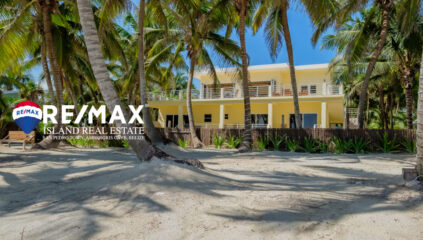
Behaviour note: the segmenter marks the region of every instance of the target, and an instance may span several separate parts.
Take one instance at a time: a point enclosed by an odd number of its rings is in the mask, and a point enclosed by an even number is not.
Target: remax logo
[[[42,118],[42,111],[40,107],[37,103],[30,101],[24,101],[19,103],[14,107],[13,112],[13,118],[17,125],[27,134],[29,134],[38,125]]]

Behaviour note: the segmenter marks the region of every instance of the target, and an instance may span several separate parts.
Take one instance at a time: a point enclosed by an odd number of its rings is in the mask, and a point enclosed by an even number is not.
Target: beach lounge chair
[[[22,131],[9,131],[7,136],[1,140],[0,139],[0,144],[4,143],[2,142],[7,142],[9,148],[11,143],[23,143],[23,148],[24,150],[27,143],[31,143],[31,146],[33,146],[35,142],[35,132],[33,131],[28,134],[27,134]]]

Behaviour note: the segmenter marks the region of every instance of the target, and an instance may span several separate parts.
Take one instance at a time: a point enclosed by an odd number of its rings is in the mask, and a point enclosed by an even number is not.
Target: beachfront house
[[[251,99],[251,109],[253,128],[295,128],[293,97],[288,63],[249,66],[250,84],[249,91]],[[192,91],[192,100],[195,126],[209,128],[243,128],[243,121],[244,112],[241,80],[234,68],[223,68],[216,71],[220,82],[216,85],[208,72],[196,72],[195,77],[200,80],[200,88]],[[327,64],[308,65],[296,66],[296,75],[300,109],[302,116],[302,128],[339,128],[344,126],[344,101],[343,86],[333,84],[330,80],[330,75]],[[185,90],[177,90],[159,94],[149,93],[149,106],[154,109],[153,119],[156,127],[188,128],[188,121]]]

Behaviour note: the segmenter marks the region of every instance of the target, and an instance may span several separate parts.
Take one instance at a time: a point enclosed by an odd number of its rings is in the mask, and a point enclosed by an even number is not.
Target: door
[[[314,128],[317,123],[317,114],[313,113],[309,114],[303,114],[303,128]]]

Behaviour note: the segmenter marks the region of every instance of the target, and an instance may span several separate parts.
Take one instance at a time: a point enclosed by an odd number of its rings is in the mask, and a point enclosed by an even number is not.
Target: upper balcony
[[[203,88],[200,90],[192,90],[192,99],[216,100],[221,99],[236,99],[243,98],[243,92],[241,88],[229,87],[223,87],[219,88]],[[314,83],[316,84],[299,85],[297,90],[299,98],[308,96],[313,97],[336,96],[343,96],[343,92],[342,85],[337,85],[322,83]],[[293,97],[293,92],[290,84],[286,84],[284,85],[273,85],[251,86],[249,88],[249,93],[251,98],[276,98]],[[148,101],[181,100],[186,99],[186,90],[171,90],[171,91],[159,93],[148,93]]]

